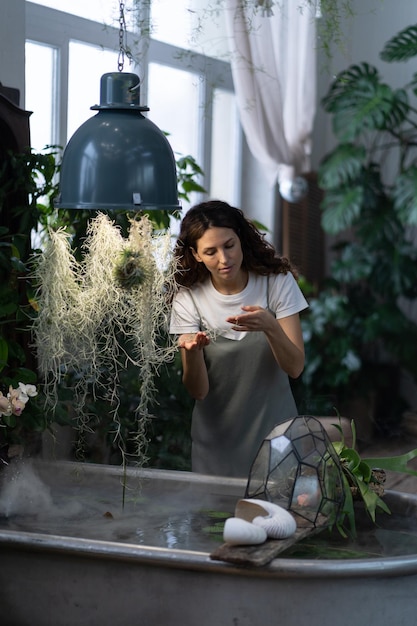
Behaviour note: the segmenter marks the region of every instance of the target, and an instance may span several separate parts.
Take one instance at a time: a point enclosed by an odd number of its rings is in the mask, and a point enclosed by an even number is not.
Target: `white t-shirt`
[[[257,306],[270,309],[278,320],[300,312],[309,306],[293,276],[289,271],[287,274],[272,274],[268,277],[250,273],[248,282],[244,290],[236,294],[228,295],[222,294],[215,289],[210,279],[201,284],[197,284],[190,289],[181,287],[174,298],[171,316],[170,333],[175,334],[194,333],[201,329],[207,330],[214,336],[221,336],[235,340],[240,340],[248,333],[231,330],[232,325],[224,320],[229,317],[235,317],[243,313],[241,306]]]

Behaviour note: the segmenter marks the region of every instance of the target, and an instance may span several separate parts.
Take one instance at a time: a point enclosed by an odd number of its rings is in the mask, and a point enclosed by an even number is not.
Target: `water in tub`
[[[232,493],[216,487],[216,481],[177,480],[131,473],[123,489],[122,472],[105,472],[84,470],[80,463],[60,471],[49,465],[24,460],[10,465],[0,471],[0,529],[29,532],[131,544],[206,552],[210,553],[221,543],[224,523],[227,518],[233,516],[237,500],[244,495],[238,492]],[[359,515],[358,535],[355,541],[342,538],[336,531],[325,531],[292,547],[280,556],[287,558],[361,558],[409,555],[417,554],[417,499],[406,499],[400,511],[378,518],[376,526]]]

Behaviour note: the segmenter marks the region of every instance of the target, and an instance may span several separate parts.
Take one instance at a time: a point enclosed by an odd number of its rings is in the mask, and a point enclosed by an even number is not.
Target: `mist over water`
[[[155,480],[130,478],[126,486],[124,507],[122,495],[122,477],[110,475],[101,476],[99,471],[90,476],[89,471],[76,473],[48,472],[48,465],[24,461],[11,464],[0,475],[0,529],[49,534],[88,539],[147,545],[159,547],[212,551],[222,539],[222,528],[217,528],[217,534],[212,528],[219,523],[218,511],[224,519],[233,513],[236,498],[222,496],[215,498],[202,487],[181,482]],[[210,509],[215,506],[216,510],[212,519]]]
[[[130,471],[123,498],[123,483],[121,467],[93,466],[86,464],[55,464],[23,460],[12,463],[0,472],[0,530],[77,538],[174,549],[211,552],[223,542],[223,526],[226,518],[233,515],[237,501],[244,494],[221,490],[214,482],[191,480],[180,472],[142,474]],[[376,526],[363,513],[358,518],[358,537],[355,541],[343,539],[337,531],[325,531],[297,545],[280,556],[294,558],[374,558],[417,554],[417,498],[398,493],[392,502],[388,497],[387,502],[394,514],[378,516]]]
[[[54,503],[50,488],[41,479],[34,469],[31,462],[26,460],[22,460],[9,465],[4,470],[0,487],[0,516],[7,518],[20,515],[25,516],[42,516],[46,517],[77,514],[81,509],[81,504],[76,502],[58,505]]]

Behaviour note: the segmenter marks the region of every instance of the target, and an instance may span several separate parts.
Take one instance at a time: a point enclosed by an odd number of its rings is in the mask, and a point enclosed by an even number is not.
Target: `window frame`
[[[119,27],[109,26],[61,11],[26,1],[26,41],[52,46],[57,50],[57,69],[55,79],[55,85],[57,97],[56,108],[56,122],[53,131],[57,144],[65,146],[68,140],[67,131],[68,74],[69,66],[69,43],[73,40],[92,45],[100,46],[118,52]],[[211,180],[212,124],[214,91],[217,87],[234,93],[234,88],[230,64],[225,61],[174,46],[155,39],[150,36],[142,35],[143,42],[140,46],[140,64],[129,66],[129,70],[138,74],[141,80],[141,104],[147,105],[147,66],[151,62],[199,74],[201,80],[199,122],[199,154],[193,155],[204,171],[204,187],[210,190]],[[236,188],[235,204],[240,205],[240,189]],[[237,169],[239,172],[242,160],[242,152],[239,148]],[[134,40],[137,34],[128,31],[127,36],[130,41]],[[242,135],[242,130],[239,126],[239,134]]]

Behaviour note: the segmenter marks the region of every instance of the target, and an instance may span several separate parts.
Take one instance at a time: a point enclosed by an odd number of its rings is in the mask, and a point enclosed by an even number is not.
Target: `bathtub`
[[[121,468],[60,462],[34,464],[41,485],[48,485],[48,499],[36,493],[43,514],[10,511],[0,528],[0,623],[5,626],[331,626],[370,626],[410,626],[415,623],[417,612],[417,554],[362,559],[324,560],[281,557],[260,568],[238,566],[210,559],[210,549],[219,545],[219,536],[206,533],[203,544],[192,545],[195,522],[192,506],[233,510],[233,503],[244,494],[246,481],[205,476],[183,472],[156,470],[127,470],[127,498],[135,502],[130,521],[136,520],[132,537],[119,522],[120,506],[105,498],[116,489],[120,497],[124,480]],[[389,506],[410,518],[417,513],[417,499],[411,495],[388,492]],[[88,530],[80,512],[96,487],[101,491],[100,520],[95,523],[96,507],[90,517]],[[147,509],[152,498],[156,501],[160,518],[152,517],[144,532],[139,512]],[[62,485],[63,494],[58,514],[48,514],[49,495],[53,503],[58,483]],[[169,526],[169,507],[174,508],[179,527]],[[147,539],[148,531],[157,535],[156,546]],[[33,490],[29,485],[23,496],[30,500]],[[71,515],[75,529],[69,528]]]

